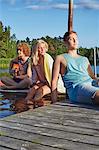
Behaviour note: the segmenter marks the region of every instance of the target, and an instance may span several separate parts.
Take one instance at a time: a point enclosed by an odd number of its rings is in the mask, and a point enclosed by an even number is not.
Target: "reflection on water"
[[[27,110],[27,108],[25,108],[25,103],[24,99],[26,95],[24,94],[17,94],[16,96],[16,93],[3,93],[5,94],[0,93],[0,118],[2,118],[13,114],[21,112]]]
[[[0,67],[0,73],[8,73],[9,71],[9,69],[1,69]]]

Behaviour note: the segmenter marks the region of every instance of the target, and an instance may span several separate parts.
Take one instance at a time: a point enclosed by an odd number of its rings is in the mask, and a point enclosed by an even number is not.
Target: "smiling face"
[[[72,34],[68,34],[70,35],[66,38],[65,43],[69,51],[70,50],[76,50],[78,47],[78,39],[77,34],[73,33],[70,33]]]
[[[40,39],[41,40],[37,40],[35,44],[33,45],[32,50],[32,54],[31,58],[32,56],[32,61],[34,65],[37,65],[39,60],[41,59],[39,58],[45,58],[41,56],[44,56],[45,54],[48,50],[48,45],[44,40]]]
[[[39,43],[38,46],[38,52],[40,55],[44,55],[46,52],[46,48],[45,43]]]
[[[18,44],[17,47],[18,57],[21,58],[29,57],[31,52],[30,49],[29,45],[27,43],[23,42],[22,42]]]
[[[24,58],[25,56],[25,54],[24,54],[22,49],[20,49],[22,48],[18,49],[18,57],[20,58]]]

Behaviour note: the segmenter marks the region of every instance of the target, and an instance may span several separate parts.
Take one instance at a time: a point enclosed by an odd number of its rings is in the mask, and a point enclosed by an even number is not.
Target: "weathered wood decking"
[[[0,120],[0,150],[99,150],[99,108],[96,109],[92,108],[88,108],[75,105],[67,103],[58,102],[58,103],[42,107],[32,110],[31,110],[7,117]]]

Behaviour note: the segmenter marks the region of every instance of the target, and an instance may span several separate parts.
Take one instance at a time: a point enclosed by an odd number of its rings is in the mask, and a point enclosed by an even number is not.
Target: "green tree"
[[[4,27],[2,22],[0,20],[0,58],[11,58],[15,56],[16,54],[16,39],[11,37],[14,37],[12,36],[14,35],[10,36],[11,32],[10,29],[11,29],[9,25],[8,27],[6,26]]]

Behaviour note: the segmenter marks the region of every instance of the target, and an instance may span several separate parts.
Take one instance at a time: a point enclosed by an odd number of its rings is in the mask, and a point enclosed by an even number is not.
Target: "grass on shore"
[[[0,58],[0,69],[8,69],[9,67],[10,61],[13,59],[9,58],[5,59],[7,58]]]
[[[0,78],[4,76],[11,77],[11,75],[9,73],[5,72],[4,73],[0,73]]]

